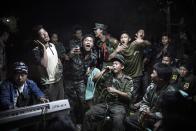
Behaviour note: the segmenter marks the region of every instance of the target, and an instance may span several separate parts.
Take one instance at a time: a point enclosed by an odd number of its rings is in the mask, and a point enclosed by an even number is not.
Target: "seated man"
[[[133,82],[131,78],[123,74],[124,64],[125,63],[124,58],[122,55],[117,55],[112,59],[113,63],[113,66],[108,66],[94,76],[93,80],[96,80],[97,84],[96,90],[100,90],[101,93],[97,96],[99,96],[99,103],[93,106],[86,112],[84,120],[83,129],[85,131],[95,131],[98,126],[99,122],[103,120],[111,117],[112,123],[112,131],[123,131],[124,129],[123,122],[126,114],[127,108],[129,104],[132,97]]]
[[[22,62],[15,62],[13,68],[13,78],[3,81],[1,85],[0,86],[0,110],[5,110],[12,109],[17,107],[21,107],[28,106],[32,104],[33,104],[33,100],[34,96],[41,102],[49,102],[47,101],[49,100],[45,99],[44,95],[41,91],[33,81],[28,79],[27,77],[28,73],[28,67]]]
[[[186,62],[182,62],[179,67],[179,75],[175,82],[176,82],[177,85],[179,89],[180,89],[186,92],[187,94],[188,92],[189,97],[195,99],[196,97],[196,78],[192,71],[192,65],[191,63],[187,61],[188,62],[184,61]]]
[[[153,82],[149,85],[144,96],[142,101],[141,101],[139,110],[134,114],[127,117],[126,122],[127,126],[127,130],[133,130],[131,131],[146,129],[146,128],[153,129],[156,122],[162,119],[161,109],[160,104],[161,100],[161,96],[165,93],[176,91],[176,88],[169,84],[172,73],[172,71],[171,67],[165,64],[161,63],[158,63],[154,65],[152,75],[151,73],[151,78]]]

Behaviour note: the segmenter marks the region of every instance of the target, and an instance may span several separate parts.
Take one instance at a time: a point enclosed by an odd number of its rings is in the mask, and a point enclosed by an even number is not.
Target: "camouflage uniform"
[[[108,58],[110,54],[114,51],[115,47],[117,44],[115,42],[118,40],[114,41],[116,40],[112,40],[115,38],[107,38],[105,42],[104,40],[104,42],[99,39],[97,41],[94,47],[94,51],[95,53],[98,57],[98,63],[97,67],[100,69],[101,69],[106,66],[107,63],[108,65]]]
[[[144,96],[140,106],[139,111],[135,113],[135,114],[128,117],[127,116],[126,122],[128,130],[129,129],[137,129],[148,128],[152,128],[155,123],[162,118],[161,111],[160,113],[161,96],[165,93],[169,92],[176,91],[176,89],[174,86],[170,85],[165,85],[162,87],[157,87],[156,84],[152,83],[148,86],[148,87],[146,92]],[[149,110],[152,115],[153,116],[147,116],[147,117],[142,113],[147,111]]]
[[[99,95],[100,97],[98,98],[99,104],[95,105],[88,111],[86,113],[84,121],[84,130],[87,131],[95,131],[99,122],[104,119],[107,118],[109,118],[105,116],[108,116],[112,118],[112,122],[113,126],[112,127],[112,131],[117,131],[124,130],[123,122],[126,114],[126,111],[132,97],[133,83],[132,79],[129,77],[125,75],[124,75],[119,79],[115,78],[111,72],[106,74],[105,74],[98,80],[97,87],[99,91],[100,94]],[[113,87],[120,91],[128,93],[128,99],[125,98],[115,94],[109,93],[106,88],[107,87]]]
[[[95,54],[91,52],[88,56],[89,57],[85,57],[83,51],[82,54],[75,55],[72,57],[70,59],[67,63],[69,68],[68,67],[67,77],[65,81],[65,93],[69,100],[72,108],[71,113],[73,120],[76,123],[82,123],[83,119],[84,112],[84,108],[85,98],[84,100],[85,93],[85,89],[86,79],[87,79],[85,74],[88,67],[90,67],[94,62],[96,65],[96,58],[97,58]]]
[[[196,86],[195,88],[196,84],[196,77],[191,73],[188,74],[188,75],[184,77],[180,77],[180,75],[177,75],[174,77],[175,76],[171,77],[174,79],[171,80],[175,81],[172,83],[177,84],[175,85],[179,88],[177,89],[180,89],[186,92],[191,97],[196,96]]]
[[[146,92],[144,96],[141,104],[140,107],[139,111],[141,112],[147,110],[147,108],[150,109],[151,112],[153,113],[160,112],[160,100],[162,94],[163,96],[163,93],[174,91],[177,89],[174,86],[168,85],[165,86],[160,89],[157,88],[160,88],[156,86],[156,84],[151,83],[149,87],[148,87]]]
[[[84,67],[84,63],[80,55],[76,55],[71,58],[70,59],[67,63],[68,66],[69,64],[69,68],[67,68],[66,76],[68,76],[65,79],[65,94],[66,96],[69,100],[71,108],[71,115],[74,122],[75,123],[81,123],[82,121],[83,115],[84,109],[83,111],[84,96],[85,86],[84,79],[85,71]]]

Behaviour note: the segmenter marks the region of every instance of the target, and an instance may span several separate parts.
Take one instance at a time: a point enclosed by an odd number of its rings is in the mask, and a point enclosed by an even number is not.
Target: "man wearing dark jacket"
[[[141,102],[139,110],[135,114],[128,117],[127,116],[126,123],[128,127],[128,130],[132,130],[134,131],[139,129],[140,130],[144,128],[145,129],[147,128],[152,129],[154,128],[154,124],[158,121],[162,119],[162,117],[160,105],[162,99],[161,98],[162,95],[166,93],[176,91],[176,88],[169,84],[172,73],[172,71],[171,67],[165,64],[161,63],[158,63],[154,65],[153,71],[151,75],[152,82],[148,87],[142,101]]]

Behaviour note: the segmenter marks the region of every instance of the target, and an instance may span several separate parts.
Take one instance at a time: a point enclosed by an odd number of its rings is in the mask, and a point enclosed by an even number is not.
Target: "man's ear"
[[[121,69],[123,70],[124,69],[124,65],[122,65]]]

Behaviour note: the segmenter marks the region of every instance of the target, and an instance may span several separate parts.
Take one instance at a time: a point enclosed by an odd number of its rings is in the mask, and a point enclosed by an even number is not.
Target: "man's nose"
[[[22,79],[22,75],[19,75],[19,79],[21,80]]]

